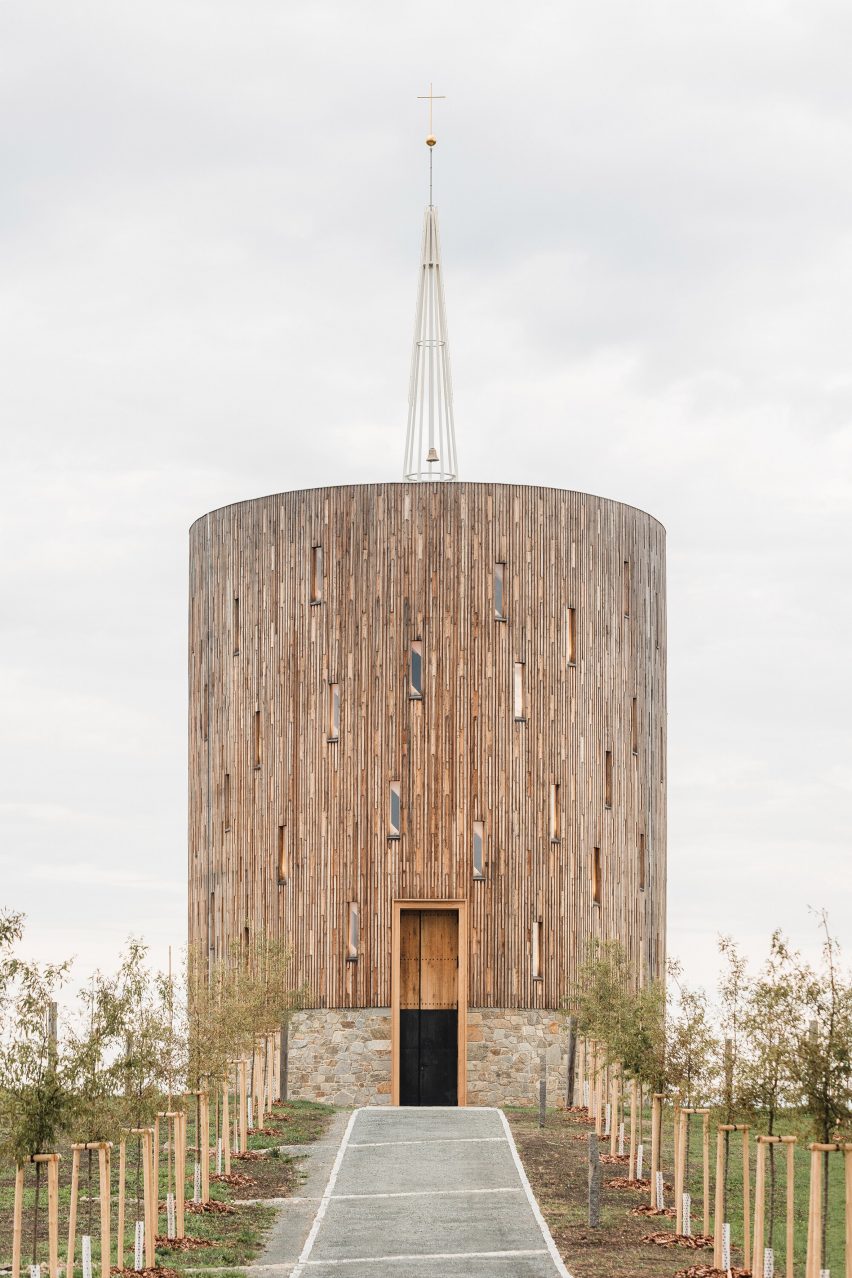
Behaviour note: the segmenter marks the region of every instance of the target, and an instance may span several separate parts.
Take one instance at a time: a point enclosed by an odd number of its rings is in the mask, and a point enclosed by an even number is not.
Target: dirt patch
[[[750,1269],[735,1268],[723,1270],[711,1266],[701,1265],[693,1265],[685,1269],[677,1271],[673,1278],[752,1278]]]
[[[185,1208],[188,1213],[199,1215],[213,1214],[230,1215],[236,1214],[236,1208],[230,1204],[225,1202],[212,1199],[207,1203],[187,1203]]]
[[[167,1267],[156,1266],[139,1270],[125,1268],[111,1267],[110,1274],[115,1275],[119,1278],[179,1278],[178,1270]]]
[[[213,1240],[188,1237],[171,1239],[164,1236],[157,1236],[155,1241],[158,1249],[176,1252],[188,1252],[209,1247],[214,1245]]]
[[[713,1237],[706,1235],[686,1235],[673,1233],[666,1231],[641,1236],[641,1242],[669,1248],[678,1247],[694,1250],[712,1248],[714,1244]]]
[[[256,1186],[258,1182],[256,1178],[245,1174],[237,1173],[223,1174],[216,1174],[211,1176],[211,1182],[219,1183],[239,1188]]]

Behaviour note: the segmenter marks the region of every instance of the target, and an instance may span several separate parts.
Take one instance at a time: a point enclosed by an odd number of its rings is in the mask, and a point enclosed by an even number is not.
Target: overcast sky
[[[852,315],[852,8],[838,0],[748,0],[564,3],[240,0],[76,0],[71,4],[8,0],[0,8],[2,554],[0,558],[0,901],[28,911],[31,952],[109,965],[129,931],[148,937],[158,958],[185,938],[187,526],[222,503],[295,487],[400,479],[422,207],[426,199],[425,93],[431,80],[448,101],[436,105],[435,201],[440,207],[461,478],[553,484],[614,497],[651,511],[669,530],[669,945],[694,980],[713,983],[716,934],[729,931],[757,956],[776,925],[812,953],[817,935],[808,907],[829,906],[836,933],[852,949],[852,679]]]

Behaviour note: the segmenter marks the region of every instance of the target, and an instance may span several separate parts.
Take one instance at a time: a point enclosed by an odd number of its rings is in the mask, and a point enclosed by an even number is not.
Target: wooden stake
[[[111,1212],[110,1159],[111,1143],[100,1143],[98,1147],[99,1183],[101,1238],[101,1278],[110,1278],[111,1236]]]
[[[187,1115],[185,1111],[177,1111],[174,1120],[175,1144],[175,1197],[176,1235],[179,1240],[185,1237],[185,1206],[186,1172],[187,1120]]]
[[[209,1121],[209,1093],[205,1090],[200,1095],[201,1125],[200,1152],[201,1165],[202,1195],[202,1203],[207,1204],[210,1200]]]
[[[767,1141],[759,1135],[757,1139],[754,1217],[754,1233],[751,1263],[752,1275],[761,1275],[763,1268],[764,1227],[765,1201],[765,1164]]]
[[[59,1262],[59,1236],[58,1213],[59,1191],[59,1155],[55,1154],[50,1156],[47,1168],[48,1176],[48,1224],[49,1268],[50,1278],[58,1278]]]
[[[231,1175],[231,1140],[230,1117],[230,1090],[228,1077],[226,1073],[222,1083],[222,1128],[223,1150],[223,1166],[225,1175]]]
[[[805,1278],[818,1278],[820,1265],[821,1235],[821,1192],[822,1167],[821,1151],[812,1143],[809,1147],[811,1154],[807,1248]]]
[[[750,1167],[749,1144],[749,1125],[741,1125],[743,1145],[743,1220],[744,1224],[743,1265],[747,1268],[750,1251],[751,1230],[750,1225]]]
[[[714,1255],[713,1262],[714,1268],[721,1269],[722,1258],[724,1200],[724,1149],[725,1129],[722,1125],[717,1128],[717,1143],[715,1189],[714,1226]]]
[[[795,1153],[796,1137],[786,1136],[781,1138],[787,1149],[786,1168],[787,1181],[786,1194],[786,1278],[794,1278],[794,1259],[795,1225],[794,1215],[795,1207]]]
[[[685,1181],[685,1161],[687,1130],[687,1116],[689,1111],[682,1109],[676,1109],[674,1136],[675,1150],[675,1162],[676,1234],[683,1234],[683,1197]]]
[[[72,1166],[69,1214],[68,1237],[66,1259],[66,1278],[73,1278],[76,1235],[76,1224],[78,1204],[80,1154],[83,1146],[76,1144],[71,1146],[72,1152]]]
[[[662,1120],[662,1109],[663,1093],[654,1093],[652,1099],[651,1137],[651,1205],[654,1209],[658,1206],[656,1199],[656,1188],[657,1172],[660,1168],[660,1140]]]
[[[710,1116],[708,1111],[704,1111],[702,1115],[703,1119],[702,1148],[703,1182],[703,1232],[705,1236],[709,1235],[710,1229],[710,1145],[709,1125]]]
[[[23,1195],[24,1189],[24,1168],[22,1164],[16,1168],[15,1177],[15,1188],[13,1218],[12,1249],[12,1278],[20,1278],[20,1269],[22,1238]]]
[[[631,1082],[630,1097],[631,1095],[630,1106],[631,1110],[630,1117],[630,1146],[628,1175],[630,1179],[634,1179],[636,1175],[637,1136],[636,1115],[638,1096],[638,1081],[634,1078]]]
[[[842,1146],[844,1157],[845,1185],[845,1264],[846,1278],[852,1278],[852,1144],[845,1144]]]
[[[142,1136],[143,1188],[144,1219],[145,1231],[145,1268],[153,1268],[155,1261],[155,1232],[158,1207],[154,1200],[154,1192],[152,1192],[153,1166],[153,1128],[132,1129],[130,1134]]]
[[[125,1199],[126,1159],[126,1139],[121,1139],[119,1146],[119,1157],[118,1211],[116,1246],[116,1264],[119,1269],[124,1268]]]
[[[248,1149],[248,1108],[247,1085],[247,1062],[244,1057],[239,1063],[240,1109],[240,1152],[245,1153]]]
[[[580,1045],[579,1055],[578,1076],[577,1084],[579,1091],[579,1106],[584,1106],[584,1098],[586,1075],[586,1062],[587,1040],[583,1039]]]

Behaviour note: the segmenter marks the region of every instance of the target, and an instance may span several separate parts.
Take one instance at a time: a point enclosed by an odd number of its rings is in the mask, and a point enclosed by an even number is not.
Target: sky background
[[[727,931],[758,959],[777,926],[810,955],[819,943],[811,907],[829,907],[835,933],[852,949],[852,570],[852,223],[852,8],[825,0],[550,3],[281,0],[77,0],[72,4],[9,0],[0,9],[0,362],[0,902],[28,912],[28,951],[43,958],[78,954],[80,979],[96,964],[110,965],[129,932],[146,936],[158,961],[185,940],[187,527],[207,509],[274,490],[400,478],[422,209],[427,197],[424,94],[431,80],[448,101],[436,105],[435,201],[440,208],[461,478],[551,484],[603,494],[650,510],[668,529],[669,701],[669,946],[693,981],[714,984],[717,934]]]

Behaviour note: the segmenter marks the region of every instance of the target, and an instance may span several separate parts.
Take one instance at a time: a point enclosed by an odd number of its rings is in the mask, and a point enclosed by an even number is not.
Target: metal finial
[[[434,95],[431,81],[429,95],[418,95],[418,100],[429,100],[429,131],[426,140],[426,145],[431,148],[435,146],[437,140],[433,133],[433,102],[436,100],[444,100],[447,95]]]

